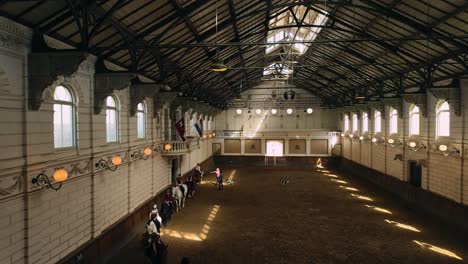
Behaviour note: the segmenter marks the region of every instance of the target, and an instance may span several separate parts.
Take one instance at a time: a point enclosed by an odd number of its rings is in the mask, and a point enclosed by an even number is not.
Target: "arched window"
[[[381,112],[376,110],[374,113],[374,133],[380,133],[381,131]]]
[[[344,130],[345,132],[349,131],[349,117],[348,115],[344,115]]]
[[[118,109],[116,101],[114,97],[109,95],[106,99],[106,107],[105,105],[106,113],[106,134],[107,142],[117,142],[118,140]]]
[[[445,101],[438,104],[440,105],[437,107],[436,114],[436,137],[446,137],[450,136],[450,109],[449,104]]]
[[[145,130],[146,127],[145,126],[146,114],[145,107],[142,102],[137,105],[137,135],[138,139],[142,139],[145,138],[146,135]]]
[[[362,115],[362,132],[368,132],[368,116],[367,112],[363,112]]]
[[[75,118],[73,97],[71,91],[67,88],[63,86],[56,86],[54,93],[54,119],[53,123],[54,127],[54,148],[60,148],[75,147]]]
[[[358,132],[359,130],[358,123],[358,119],[357,114],[352,114],[352,126],[353,132]]]
[[[389,114],[389,134],[394,134],[398,133],[398,114],[396,109],[391,108]]]
[[[415,105],[413,105],[410,107],[409,116],[409,135],[419,135],[420,117],[419,107]]]

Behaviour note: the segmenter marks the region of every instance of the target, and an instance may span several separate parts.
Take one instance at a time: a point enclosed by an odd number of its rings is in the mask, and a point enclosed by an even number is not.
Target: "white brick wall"
[[[408,160],[424,160],[428,167],[422,167],[422,188],[463,204],[468,204],[468,166],[464,159],[466,143],[468,119],[464,120],[463,115],[468,116],[468,109],[462,109],[462,116],[456,116],[453,110],[455,105],[451,105],[450,136],[445,141],[459,148],[462,156],[452,156],[446,157],[437,151],[433,151],[432,147],[436,148],[440,140],[436,139],[436,128],[435,124],[437,99],[429,92],[427,98],[427,117],[420,116],[420,136],[410,138],[423,143],[428,148],[414,151],[409,148],[398,146],[394,148],[387,144],[374,144],[369,141],[359,144],[355,141],[351,142],[348,137],[342,139],[343,155],[346,158],[381,172],[385,173],[391,177],[395,177],[403,181],[409,181],[409,175]],[[408,125],[410,103],[403,102],[403,118],[398,118],[398,133],[396,137],[407,144],[410,142]],[[388,114],[389,106],[386,106],[385,114],[383,113],[381,137],[388,139]],[[462,96],[461,100],[462,106],[468,101],[468,80],[461,80]],[[369,111],[371,135],[373,135],[373,111]],[[403,161],[393,159],[397,153],[402,155]],[[338,125],[343,130],[343,120],[338,120]],[[355,156],[360,154],[360,160]]]
[[[70,86],[76,95],[77,129],[77,147],[65,150],[53,149],[53,102],[50,97],[50,89],[45,91],[43,97],[44,101],[39,111],[30,111],[27,107],[27,62],[28,41],[22,38],[14,49],[0,41],[0,73],[1,83],[9,84],[0,88],[0,146],[3,150],[0,154],[0,263],[55,263],[85,243],[101,234],[107,228],[124,217],[170,185],[170,160],[156,153],[147,160],[130,161],[130,154],[161,143],[162,128],[157,127],[153,112],[153,103],[151,98],[146,98],[147,114],[145,139],[137,139],[136,117],[129,117],[129,88],[115,92],[119,102],[119,142],[107,144],[105,132],[105,110],[96,116],[92,107],[94,58],[88,58],[76,73],[63,79],[64,83]],[[69,178],[59,191],[38,188],[31,183],[31,179],[43,171],[50,177],[55,168],[65,167],[69,173]],[[194,167],[196,163],[204,160],[211,156],[211,140],[203,142],[200,149],[185,155],[180,159],[189,161],[182,166],[181,174]],[[96,169],[94,165],[101,158],[106,159],[116,154],[124,157],[124,163],[114,171]],[[12,23],[9,28],[29,31],[0,17],[0,23]],[[0,35],[17,38],[13,33],[0,31]]]

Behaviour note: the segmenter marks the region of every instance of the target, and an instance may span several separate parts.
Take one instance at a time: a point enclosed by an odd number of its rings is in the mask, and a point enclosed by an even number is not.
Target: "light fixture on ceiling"
[[[271,109],[271,113],[274,115],[278,114],[277,113],[277,110],[275,109]]]
[[[288,111],[286,111],[288,115],[292,114],[293,111],[290,107],[289,109],[286,110]]]
[[[312,114],[313,113],[313,109],[311,108],[307,108],[306,110],[307,114]]]
[[[215,30],[216,28],[215,35],[215,41],[216,55],[216,59],[212,65],[210,66],[210,70],[216,72],[222,72],[226,71],[228,67],[224,64],[224,63],[219,57],[219,50],[217,45],[218,23],[218,12],[217,0],[215,4],[216,6],[215,25]]]

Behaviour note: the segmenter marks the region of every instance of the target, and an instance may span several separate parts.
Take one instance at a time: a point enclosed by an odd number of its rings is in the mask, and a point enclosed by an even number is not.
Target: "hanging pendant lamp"
[[[210,66],[210,70],[216,72],[222,72],[226,71],[228,67],[224,64],[223,60],[219,59],[219,52],[217,44],[218,25],[217,0],[216,3],[216,10],[215,23],[216,33],[215,37],[216,55],[216,59],[212,65]]]

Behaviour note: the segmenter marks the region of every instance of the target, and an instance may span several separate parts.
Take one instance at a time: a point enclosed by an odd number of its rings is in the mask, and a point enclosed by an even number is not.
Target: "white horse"
[[[177,186],[172,188],[173,198],[175,202],[176,206],[176,211],[178,211],[181,209],[179,208],[184,208],[185,202],[186,197],[188,192],[188,186],[185,184],[178,184]],[[182,190],[180,188],[180,186],[182,186],[184,190],[182,193]]]

